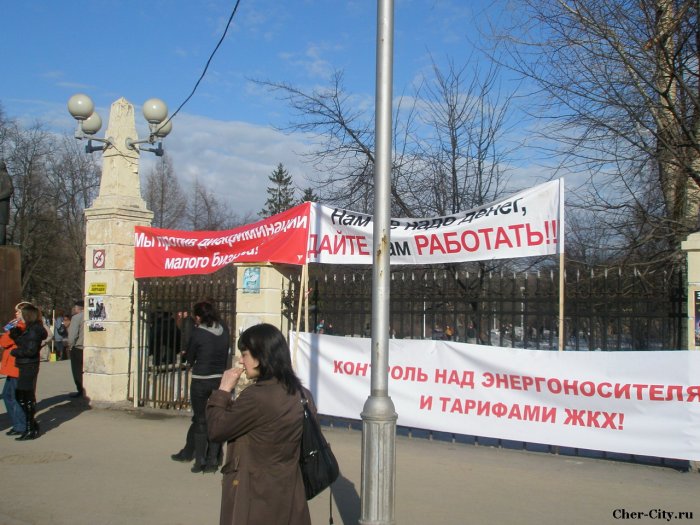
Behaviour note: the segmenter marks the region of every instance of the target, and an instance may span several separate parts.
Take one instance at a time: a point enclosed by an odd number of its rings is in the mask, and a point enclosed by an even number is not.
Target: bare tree
[[[195,181],[188,201],[186,214],[188,223],[187,226],[193,230],[210,231],[230,229],[234,227],[248,222],[252,222],[251,214],[241,217],[228,211],[222,203],[217,199],[215,195],[198,181]]]
[[[548,148],[559,157],[560,167],[568,172],[584,174],[580,184],[568,184],[576,199],[569,199],[570,204],[577,204],[588,219],[579,223],[603,232],[616,259],[643,260],[653,256],[656,260],[679,259],[679,244],[688,233],[697,229],[700,170],[698,67],[698,3],[690,0],[520,0],[511,12],[518,16],[501,38],[510,50],[510,64],[537,85],[538,116],[550,119],[542,134]]]
[[[510,110],[510,96],[501,94],[497,85],[498,71],[495,66],[481,76],[475,60],[469,60],[459,69],[451,61],[445,73],[433,63],[433,78],[427,78],[413,96],[399,96],[395,102],[392,170],[391,175],[391,206],[393,216],[415,217],[450,214],[493,200],[498,196],[506,180],[504,165],[509,150],[504,146],[507,131],[505,122]],[[373,208],[374,130],[374,117],[371,104],[360,104],[356,98],[344,91],[342,73],[336,71],[329,87],[308,92],[289,84],[258,81],[264,86],[275,92],[295,110],[296,118],[283,130],[308,133],[313,138],[315,147],[308,157],[318,172],[310,178],[315,186],[322,189],[325,203],[371,213]]]
[[[55,219],[55,211],[52,206],[52,198],[46,180],[51,157],[54,153],[55,145],[50,134],[39,123],[26,130],[13,122],[8,133],[9,151],[7,161],[9,173],[13,180],[14,190],[11,202],[13,219],[8,226],[8,243],[21,246],[22,292],[34,298],[42,294],[47,276],[41,271],[50,264],[51,254],[48,243],[48,234],[52,229]]]
[[[419,144],[421,173],[406,188],[414,194],[412,200],[416,202],[424,201],[426,195],[432,194],[431,206],[424,214],[447,215],[479,206],[498,198],[504,190],[508,181],[507,171],[508,157],[511,152],[507,135],[506,120],[511,110],[512,95],[503,93],[498,86],[499,68],[492,64],[483,73],[477,60],[471,60],[458,68],[452,60],[444,73],[433,61],[433,78],[426,81],[421,92],[424,109],[418,117],[428,125],[429,131],[414,140]]]
[[[190,191],[185,192],[173,166],[171,158],[166,153],[154,167],[147,174],[144,194],[147,206],[154,213],[153,226],[168,229],[217,230],[229,229],[236,226],[256,221],[255,213],[250,212],[242,216],[230,212],[214,193],[197,181],[194,182]]]
[[[68,307],[73,299],[82,295],[85,263],[85,240],[86,236],[84,210],[91,205],[98,193],[100,180],[100,169],[95,158],[84,152],[81,146],[71,137],[62,137],[57,140],[56,153],[51,157],[47,181],[54,198],[54,208],[56,216],[56,231],[52,235],[53,240],[50,244],[52,253],[53,274],[50,282],[46,286],[46,291],[50,293],[54,305]]]
[[[91,158],[79,149],[74,140],[50,134],[39,122],[25,129],[16,122],[8,120],[3,128],[3,149],[15,190],[12,199],[12,219],[8,229],[8,243],[21,247],[22,287],[23,296],[46,308],[60,305],[67,307],[73,299],[82,295],[84,283],[84,246],[85,236],[84,209],[91,204],[99,185],[99,171]]]
[[[413,96],[399,96],[394,104],[393,127],[393,152],[391,176],[391,212],[393,216],[426,217],[456,213],[495,200],[505,189],[511,144],[506,123],[511,112],[512,95],[498,85],[499,69],[495,64],[482,71],[473,56],[458,68],[452,60],[444,72],[433,61],[432,76],[425,78]],[[296,120],[283,130],[309,133],[315,140],[315,149],[308,155],[319,173],[312,181],[323,191],[323,202],[369,213],[373,211],[374,123],[371,104],[364,106],[344,91],[341,73],[335,73],[328,88],[307,92],[285,83],[259,82],[285,99],[296,112]],[[484,281],[492,268],[510,264],[506,261],[487,261],[459,266],[473,268]],[[473,307],[475,313],[486,306],[475,300]],[[466,295],[467,284],[459,279],[458,284]],[[448,271],[455,271],[454,265],[445,265]],[[485,290],[486,284],[482,282],[479,289]],[[438,297],[441,291],[435,288],[434,293]]]
[[[284,82],[257,81],[258,83],[279,94],[280,98],[286,101],[295,112],[296,120],[290,123],[282,131],[307,133],[312,138],[314,145],[313,151],[307,155],[308,160],[316,169],[316,174],[310,178],[315,186],[323,189],[325,202],[330,205],[343,206],[363,212],[371,212],[373,205],[373,190],[374,144],[373,118],[354,97],[344,91],[342,72],[337,72],[331,78],[329,87],[306,92],[300,88]],[[404,202],[397,183],[397,173],[394,169],[392,173],[392,203],[407,215],[414,211]],[[394,165],[399,164],[395,158]],[[399,146],[395,151],[401,151]]]
[[[172,161],[166,152],[150,170],[146,176],[145,195],[145,200],[148,208],[154,213],[153,226],[160,228],[173,229],[178,228],[184,223],[187,204],[187,200],[182,191],[180,184],[172,166]]]
[[[7,152],[5,146],[9,132],[10,128],[10,122],[1,103],[0,106],[0,156],[5,159]]]

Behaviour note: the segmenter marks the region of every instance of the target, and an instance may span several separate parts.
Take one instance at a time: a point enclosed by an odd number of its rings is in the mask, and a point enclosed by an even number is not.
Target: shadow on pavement
[[[359,494],[353,482],[346,478],[341,474],[332,486],[333,496],[336,501],[336,505],[339,513],[342,519],[342,523],[358,523],[361,516],[361,502]]]
[[[89,402],[89,398],[74,399],[67,394],[61,394],[39,400],[36,406],[36,419],[38,423],[42,434],[46,433],[56,428],[62,424],[73,419],[85,411],[90,410]],[[6,412],[0,415],[0,432],[9,429],[11,425],[9,416]]]
[[[43,399],[37,403],[37,414],[36,418],[40,426],[42,433],[46,433],[69,421],[78,416],[83,412],[90,410],[89,398],[85,397],[76,399],[71,397],[67,394],[62,394]]]

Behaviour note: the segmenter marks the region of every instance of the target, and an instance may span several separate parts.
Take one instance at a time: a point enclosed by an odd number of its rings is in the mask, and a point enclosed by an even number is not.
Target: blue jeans
[[[2,391],[2,395],[13,429],[18,432],[25,432],[26,428],[26,418],[24,412],[20,406],[16,399],[15,393],[18,379],[16,378],[7,377]]]

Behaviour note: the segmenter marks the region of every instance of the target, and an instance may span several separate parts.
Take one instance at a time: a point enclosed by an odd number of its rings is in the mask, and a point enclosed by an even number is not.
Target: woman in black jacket
[[[205,411],[207,401],[211,392],[218,389],[223,373],[226,368],[229,353],[230,339],[228,330],[221,321],[213,305],[208,302],[201,302],[194,305],[193,310],[196,327],[192,330],[185,357],[186,362],[192,366],[192,378],[190,388],[190,397],[193,413],[192,423],[188,435],[188,444],[177,454],[170,456],[176,461],[191,461],[193,448],[195,463],[191,470],[193,473],[206,472],[215,473],[218,467],[221,444],[208,441]]]
[[[10,354],[15,357],[16,365],[19,371],[19,375],[16,390],[16,398],[25,415],[27,423],[26,431],[15,440],[33,440],[39,436],[39,427],[35,420],[36,390],[36,385],[39,369],[41,342],[48,336],[44,327],[39,309],[31,304],[26,304],[21,309],[21,317],[26,326],[24,331],[14,328],[9,332],[17,346]]]

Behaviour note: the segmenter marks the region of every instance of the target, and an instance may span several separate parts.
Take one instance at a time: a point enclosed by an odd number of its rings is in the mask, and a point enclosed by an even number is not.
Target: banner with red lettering
[[[135,265],[134,274],[136,278],[160,276],[171,276],[212,273],[221,268],[236,262],[304,264],[309,225],[309,203],[307,202],[264,220],[226,231],[187,231],[140,227],[135,227]]]
[[[528,442],[677,459],[700,460],[700,351],[587,352],[527,350],[428,340],[391,340],[389,347],[389,393],[398,413],[398,424],[407,427]],[[289,336],[297,372],[302,381],[312,391],[320,414],[359,419],[370,388],[371,339],[299,333]]]
[[[390,246],[390,264],[433,264],[511,258],[555,254],[564,252],[564,233],[563,179],[546,183],[484,206],[449,216],[419,219],[391,219]],[[312,207],[308,257],[308,262],[340,264],[372,264],[373,216],[336,208],[332,208],[315,203]]]
[[[303,264],[307,263],[358,264],[372,264],[373,216],[308,202],[261,221],[227,231],[187,231],[140,227],[135,228],[135,278],[210,273],[234,262]],[[391,219],[390,260],[392,264],[431,264],[522,257],[562,253],[564,248],[563,180],[556,180],[524,191],[503,200],[451,216],[416,219]]]

